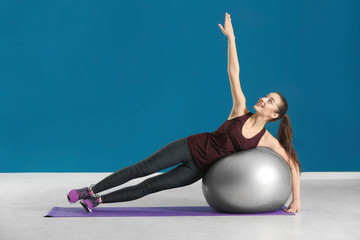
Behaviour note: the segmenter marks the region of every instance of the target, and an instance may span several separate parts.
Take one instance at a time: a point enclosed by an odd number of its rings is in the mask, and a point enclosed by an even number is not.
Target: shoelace
[[[86,187],[86,188],[79,189],[77,192],[78,192],[79,196],[80,199],[84,199],[85,198],[90,197],[89,188]]]
[[[96,205],[100,204],[100,199],[99,201],[100,196],[98,194],[94,194],[92,198],[90,199],[94,201],[92,201],[94,205],[95,203]]]

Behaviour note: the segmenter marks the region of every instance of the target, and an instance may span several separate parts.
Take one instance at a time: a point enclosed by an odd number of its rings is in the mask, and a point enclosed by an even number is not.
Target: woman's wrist
[[[228,39],[233,40],[235,40],[235,36],[234,35],[230,35],[229,34]]]

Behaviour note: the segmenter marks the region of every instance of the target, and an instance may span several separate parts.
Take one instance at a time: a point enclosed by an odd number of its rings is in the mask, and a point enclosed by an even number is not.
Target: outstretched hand
[[[230,14],[226,13],[225,16],[224,27],[220,24],[218,24],[221,30],[224,34],[225,36],[229,37],[233,37],[234,35],[233,29],[231,21]]]

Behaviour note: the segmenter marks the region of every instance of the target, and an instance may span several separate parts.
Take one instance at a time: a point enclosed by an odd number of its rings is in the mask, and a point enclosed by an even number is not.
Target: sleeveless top
[[[253,137],[249,139],[244,137],[242,134],[242,128],[247,119],[255,113],[249,112],[241,116],[236,117],[230,120],[226,120],[216,131],[212,132],[206,132],[192,135],[188,136],[188,145],[191,155],[193,159],[201,169],[207,170],[215,161],[227,155],[231,154],[235,152],[241,151],[257,147],[260,140],[266,131],[265,127],[257,134]]]

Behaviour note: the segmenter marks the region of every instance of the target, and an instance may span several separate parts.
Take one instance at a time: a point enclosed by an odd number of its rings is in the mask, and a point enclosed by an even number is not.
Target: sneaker
[[[89,187],[82,188],[78,189],[73,189],[68,192],[67,197],[70,204],[76,203],[78,201],[82,199],[86,199],[91,197],[93,194],[90,188],[91,188],[92,184],[89,189]]]
[[[84,199],[80,201],[80,203],[88,212],[92,212],[92,210],[100,204],[100,202],[99,198],[100,198],[96,193],[95,195],[87,199]]]

